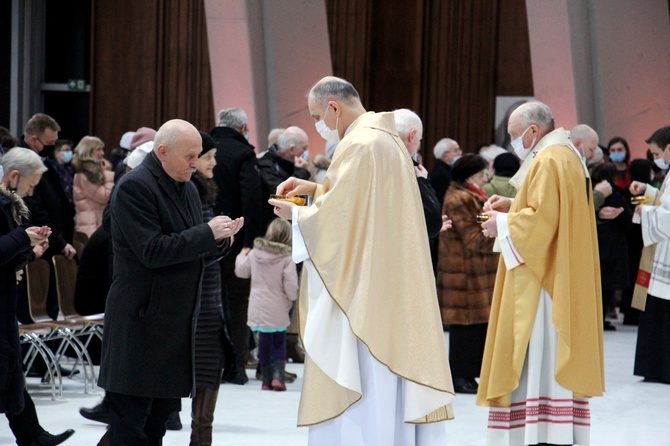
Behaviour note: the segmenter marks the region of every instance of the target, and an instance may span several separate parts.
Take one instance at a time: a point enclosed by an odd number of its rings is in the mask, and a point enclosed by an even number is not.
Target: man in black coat
[[[451,181],[451,167],[458,157],[462,156],[462,152],[458,143],[452,139],[448,138],[443,138],[435,145],[433,150],[435,163],[430,173],[428,178],[436,193],[438,199],[441,205],[444,203],[444,197]]]
[[[218,125],[210,133],[217,146],[216,158],[217,164],[212,172],[219,191],[214,208],[216,215],[226,215],[232,218],[244,217],[245,226],[236,237],[230,252],[221,262],[221,278],[224,291],[223,302],[230,328],[231,339],[237,350],[239,370],[243,370],[249,355],[249,339],[250,331],[247,325],[247,315],[250,286],[250,280],[237,278],[234,273],[235,257],[243,250],[251,250],[254,239],[261,235],[261,214],[263,199],[261,192],[261,184],[254,147],[248,143],[248,121],[245,111],[239,108],[222,109],[218,114]],[[235,383],[244,384],[248,378],[243,372]]]
[[[448,138],[443,138],[435,145],[433,150],[435,161],[433,168],[429,174],[428,179],[436,194],[440,206],[442,207],[444,203],[444,197],[452,179],[451,174],[452,166],[456,159],[463,154],[458,143],[452,139]],[[431,251],[431,256],[434,270],[436,269],[438,258],[438,238],[433,238],[430,243]]]
[[[310,180],[311,174],[307,168],[309,164],[303,157],[308,151],[308,136],[306,132],[297,126],[290,126],[279,137],[277,143],[272,145],[258,161],[258,165],[262,186],[262,195],[267,198],[276,191],[277,186],[290,177],[294,177],[306,180]],[[274,207],[268,204],[266,199],[263,205],[262,227],[266,229],[270,222],[275,219]]]
[[[105,389],[110,402],[110,445],[161,444],[168,415],[179,405],[179,399],[194,392],[194,339],[199,295],[205,259],[220,254],[227,245],[224,239],[236,234],[244,220],[219,216],[204,224],[197,188],[189,181],[196,168],[198,155],[202,149],[202,140],[196,128],[183,120],[172,120],[162,125],[156,136],[154,149],[139,166],[124,176],[115,189],[110,209],[114,271],[113,282],[107,299],[99,385]]]
[[[56,121],[48,115],[39,113],[31,117],[25,126],[23,139],[19,145],[32,150],[42,157],[44,165],[47,169],[34,191],[33,195],[24,200],[30,211],[30,221],[33,225],[50,227],[52,231],[49,241],[49,248],[42,257],[51,264],[51,258],[57,254],[62,254],[69,259],[73,258],[76,252],[72,244],[74,229],[74,211],[64,190],[52,158],[55,145],[60,127]],[[54,319],[58,317],[58,307],[57,296],[55,292],[55,275],[52,268],[47,306],[48,315]],[[22,297],[19,299],[18,316],[20,321],[26,323],[32,322],[26,305],[25,286],[20,291]]]

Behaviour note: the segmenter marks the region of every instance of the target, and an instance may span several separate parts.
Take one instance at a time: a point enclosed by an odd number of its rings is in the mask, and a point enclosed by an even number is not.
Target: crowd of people
[[[309,427],[309,444],[330,445],[409,444],[423,446],[447,441],[443,421],[453,418],[451,403],[455,393],[477,394],[477,404],[490,407],[487,440],[490,445],[543,444],[588,444],[589,397],[604,394],[603,330],[616,330],[612,321],[622,312],[624,325],[639,325],[634,372],[646,381],[670,383],[670,248],[670,194],[665,193],[670,152],[670,126],[655,130],[647,141],[647,157],[633,159],[628,141],[618,135],[601,147],[598,133],[583,123],[569,130],[556,127],[550,107],[537,101],[517,105],[508,115],[509,148],[485,144],[475,153],[448,136],[436,142],[431,172],[422,165],[419,149],[424,131],[419,115],[405,108],[382,114],[366,111],[353,85],[342,79],[327,76],[312,87],[306,104],[327,149],[310,160],[309,135],[297,125],[270,131],[268,149],[261,151],[249,144],[249,123],[244,109],[221,109],[214,129],[200,130],[179,119],[125,133],[107,159],[103,140],[89,135],[76,142],[57,138],[61,128],[53,118],[40,112],[27,121],[20,139],[0,127],[0,231],[3,358],[0,374],[8,379],[0,390],[0,412],[6,413],[18,445],[56,445],[68,440],[72,429],[54,436],[41,427],[26,385],[17,323],[33,323],[22,271],[31,260],[59,255],[79,262],[74,302],[81,315],[105,313],[102,345],[90,344],[92,356],[100,361],[99,384],[106,394],[99,406],[81,409],[82,416],[109,425],[99,445],[159,444],[167,429],[180,429],[181,398],[191,396],[191,445],[210,445],[220,383],[246,384],[248,368],[256,369],[262,391],[283,391],[296,377],[285,370],[286,361],[306,362],[298,424]],[[53,267],[46,305],[51,318],[60,317]],[[32,371],[43,377],[46,365],[37,362]],[[305,198],[303,206],[284,196]],[[448,349],[444,342],[443,330],[449,330]],[[361,435],[351,438],[352,425]]]

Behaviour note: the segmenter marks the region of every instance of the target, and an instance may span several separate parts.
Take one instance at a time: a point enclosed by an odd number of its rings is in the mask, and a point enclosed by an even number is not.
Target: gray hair
[[[435,159],[440,160],[446,151],[449,149],[450,145],[457,144],[457,142],[450,138],[444,138],[439,140],[434,147],[433,152]]]
[[[40,173],[41,174],[47,171],[47,169],[39,156],[32,150],[21,147],[17,147],[11,149],[5,154],[0,162],[6,175],[13,170],[18,170],[21,176],[29,176],[36,173]]]
[[[309,94],[312,96],[316,103],[322,106],[326,104],[330,100],[335,100],[350,105],[357,101],[360,101],[360,96],[352,84],[345,80],[340,78],[330,76],[323,79],[313,86]]]
[[[398,109],[393,111],[396,127],[398,134],[401,138],[405,138],[414,128],[417,132],[422,133],[423,128],[421,119],[416,113],[408,109]]]
[[[219,111],[218,116],[218,126],[223,127],[227,127],[232,128],[236,130],[240,130],[244,126],[248,124],[248,119],[246,114],[244,110],[240,108],[227,108]]]
[[[278,153],[284,153],[292,146],[296,147],[301,146],[302,142],[306,139],[307,135],[303,130],[295,126],[291,126],[284,131],[279,137],[277,141]]]
[[[522,127],[526,128],[532,124],[538,125],[540,127],[549,132],[554,130],[554,119],[550,108],[546,104],[539,102],[529,102],[518,107],[513,114],[517,114],[520,123]]]

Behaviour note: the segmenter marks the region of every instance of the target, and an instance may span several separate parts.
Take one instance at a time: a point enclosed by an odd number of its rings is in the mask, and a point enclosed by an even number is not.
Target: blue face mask
[[[61,154],[62,160],[64,164],[67,164],[71,162],[73,157],[73,152],[71,151],[62,151]]]
[[[245,133],[244,136],[247,141],[251,140],[250,139],[250,135],[249,133]]]
[[[1,182],[4,176],[4,168],[1,164],[0,166],[0,182]]]
[[[306,161],[309,161],[309,150],[307,150],[302,153],[301,158]]]
[[[610,160],[614,163],[619,163],[624,162],[626,153],[622,152],[617,152],[615,153],[611,153],[610,156]]]

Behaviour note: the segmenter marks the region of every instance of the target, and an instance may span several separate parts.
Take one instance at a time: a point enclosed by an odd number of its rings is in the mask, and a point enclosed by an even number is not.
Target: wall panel
[[[150,0],[139,2],[128,0],[94,0],[92,9],[91,132],[107,142],[107,149],[116,146],[123,132],[145,126],[157,128],[164,122],[173,118],[185,119],[204,131],[211,129],[214,115],[203,0]]]

